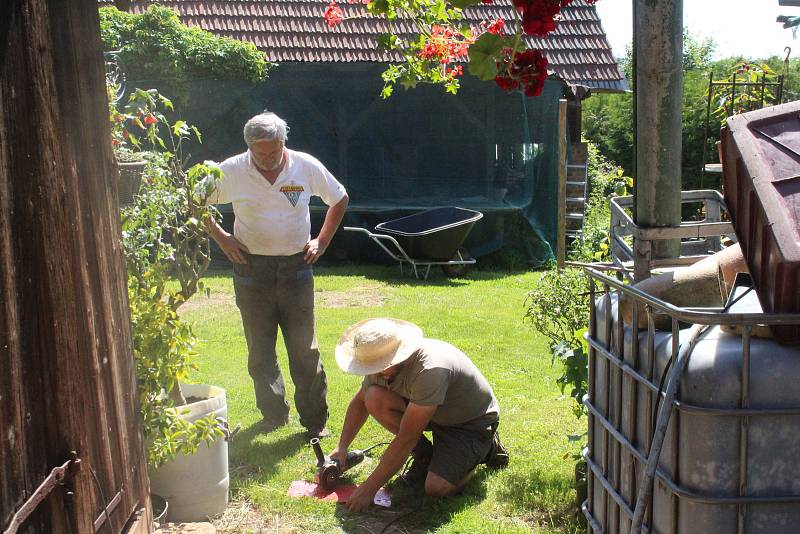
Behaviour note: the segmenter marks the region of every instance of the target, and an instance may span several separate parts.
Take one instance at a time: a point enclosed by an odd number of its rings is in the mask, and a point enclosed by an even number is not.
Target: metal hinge
[[[58,486],[63,484],[66,477],[72,475],[80,469],[81,461],[73,451],[73,457],[62,465],[58,467],[53,468],[50,473],[45,479],[13,516],[9,525],[2,534],[16,534],[19,528],[45,498]]]

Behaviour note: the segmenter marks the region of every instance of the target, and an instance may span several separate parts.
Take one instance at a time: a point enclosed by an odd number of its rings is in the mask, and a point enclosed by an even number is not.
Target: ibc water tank
[[[704,334],[691,353],[683,372],[659,461],[644,531],[684,534],[769,534],[800,533],[800,349],[780,345],[772,340],[751,338],[748,356],[741,336],[713,326]],[[583,507],[591,529],[608,533],[630,532],[633,512],[652,439],[659,390],[663,390],[669,361],[677,352],[671,332],[655,332],[650,343],[647,331],[633,333],[629,327],[621,328],[617,321],[616,296],[598,298],[596,305],[596,321],[588,336],[593,348],[590,352],[590,385],[586,403],[589,410],[589,444],[584,454],[589,466],[589,496]],[[688,330],[679,331],[679,343],[685,343]]]

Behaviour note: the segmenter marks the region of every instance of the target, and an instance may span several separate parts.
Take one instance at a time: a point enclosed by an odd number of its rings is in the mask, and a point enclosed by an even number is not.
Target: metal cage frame
[[[679,499],[705,503],[737,506],[738,533],[743,534],[746,505],[753,503],[800,503],[800,495],[755,496],[747,492],[747,467],[748,433],[740,431],[738,496],[694,492],[676,482],[658,466],[669,420],[673,415],[676,431],[672,433],[672,454],[677,457],[680,413],[738,418],[740,429],[746,430],[749,418],[780,415],[800,415],[800,406],[788,408],[753,408],[749,406],[750,350],[752,329],[757,325],[800,325],[800,314],[727,313],[706,310],[678,308],[591,268],[585,268],[589,280],[590,308],[590,326],[585,336],[589,346],[589,391],[582,401],[588,412],[588,446],[582,454],[587,466],[588,497],[581,507],[592,531],[599,534],[603,529],[594,512],[600,506],[615,506],[631,520],[631,532],[649,532],[652,518],[654,479],[658,479],[668,491],[673,509],[677,510]],[[739,407],[726,409],[697,406],[682,402],[676,395],[684,365],[696,341],[706,328],[715,325],[739,326],[742,331],[742,391]],[[612,338],[611,297],[612,291],[625,296],[643,307],[647,315],[646,354],[649,364],[649,376],[645,376],[624,360],[624,328],[621,309],[617,306],[616,323],[616,348]],[[652,417],[647,418],[645,450],[634,445],[636,431],[623,428],[621,398],[624,387],[633,387],[632,401],[635,414],[639,387],[647,391],[647,410],[651,415],[656,401],[661,401],[655,426]],[[655,326],[654,317],[657,313],[667,315],[671,321],[672,340],[670,380],[663,392],[655,373]],[[621,492],[620,471],[608,473],[611,453],[617,455],[616,465],[621,466],[623,449],[629,454],[631,463],[640,462],[643,476],[638,480],[633,480],[637,469],[630,469],[627,482],[632,494],[628,500]],[[614,413],[603,413],[598,404],[594,362],[599,358],[605,360],[606,383],[605,402],[609,412],[615,406]],[[605,322],[605,344],[598,335],[597,304],[599,298],[605,299],[608,318]],[[679,326],[681,322],[695,325],[692,338],[681,347],[679,339]],[[595,481],[603,486],[605,502],[595,503],[592,488]],[[604,458],[593,458],[596,440],[605,440]],[[633,362],[640,362],[639,340],[631,344]],[[632,305],[632,324],[639,324],[639,306]],[[670,532],[678,532],[678,511],[673,516]],[[595,420],[603,429],[599,436],[595,430]],[[612,373],[619,387],[612,391]]]

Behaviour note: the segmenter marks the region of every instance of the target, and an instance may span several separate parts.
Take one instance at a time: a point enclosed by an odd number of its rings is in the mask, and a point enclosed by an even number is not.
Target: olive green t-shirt
[[[431,339],[423,339],[419,348],[404,363],[397,375],[388,383],[375,375],[366,375],[361,386],[365,389],[371,385],[379,385],[387,388],[410,402],[421,405],[436,405],[438,408],[432,418],[432,422],[445,426],[453,426],[483,418],[493,421],[497,419],[499,412],[499,405],[487,380],[468,357],[454,346],[442,341]]]

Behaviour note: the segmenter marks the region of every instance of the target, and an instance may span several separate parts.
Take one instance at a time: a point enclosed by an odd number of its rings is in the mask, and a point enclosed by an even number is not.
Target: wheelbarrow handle
[[[411,259],[394,237],[388,235],[372,233],[366,229],[359,227],[343,227],[343,230],[363,233],[370,237],[374,241],[395,260],[400,262],[405,261],[413,265],[415,261]],[[399,253],[399,255],[384,244],[382,241],[387,241],[393,245]]]

